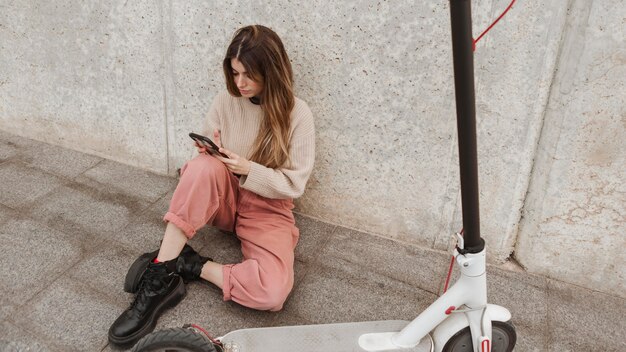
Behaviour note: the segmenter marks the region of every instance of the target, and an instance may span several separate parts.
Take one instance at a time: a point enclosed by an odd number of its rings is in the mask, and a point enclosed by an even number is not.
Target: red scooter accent
[[[481,344],[481,351],[484,352],[490,352],[491,350],[490,341],[488,340],[483,340]]]

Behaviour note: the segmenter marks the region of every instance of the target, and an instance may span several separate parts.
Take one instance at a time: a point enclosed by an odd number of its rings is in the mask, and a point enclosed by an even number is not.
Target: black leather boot
[[[193,253],[188,253],[184,255],[181,253],[177,260],[176,267],[176,271],[183,279],[185,283],[196,280],[200,279],[200,275],[204,264],[211,258],[204,257],[200,255],[192,249]]]
[[[192,247],[187,244],[185,244],[179,256],[180,265],[176,265],[176,271],[182,276],[185,283],[198,279],[203,265],[210,259],[199,255]],[[132,265],[127,273],[124,284],[124,291],[130,293],[135,293],[140,283],[147,266],[157,257],[159,250],[157,249],[156,251],[145,253],[138,257]]]
[[[110,327],[108,335],[110,343],[120,346],[131,346],[153,330],[161,313],[166,309],[177,305],[184,297],[186,293],[184,282],[180,276],[175,273],[175,260],[163,263],[149,263],[141,281],[134,300],[128,309],[121,314]]]

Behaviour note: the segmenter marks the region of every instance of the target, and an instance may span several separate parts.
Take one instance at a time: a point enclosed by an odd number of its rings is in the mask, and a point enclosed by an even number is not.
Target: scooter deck
[[[339,352],[366,351],[359,347],[358,340],[361,335],[369,333],[394,332],[399,331],[407,325],[408,321],[395,320],[391,321],[383,321],[297,326],[292,326],[265,328],[243,329],[231,332],[220,338],[221,342],[226,346],[230,346],[230,351],[245,352],[264,352],[268,351],[277,352],[309,352],[326,351]],[[415,347],[407,349],[396,349],[387,351],[420,352],[432,352],[432,341],[429,334]]]

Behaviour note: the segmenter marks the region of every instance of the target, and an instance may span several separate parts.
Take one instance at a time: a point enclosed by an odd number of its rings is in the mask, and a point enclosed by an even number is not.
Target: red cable
[[[205,334],[210,341],[214,344],[221,346],[222,346],[222,343],[216,339],[213,338],[206,330],[199,326],[195,324],[190,324],[190,326],[200,331]]]
[[[501,15],[484,31],[479,35],[477,39],[473,40],[473,51],[475,51],[476,45],[477,42],[502,18],[509,10],[515,2],[515,0],[512,0],[511,2]]]
[[[451,275],[453,268],[454,260],[454,256],[452,256],[450,263],[448,272],[444,287],[443,292],[444,293],[447,291]]]
[[[444,287],[443,292],[444,293],[447,291],[453,268],[454,260],[455,259],[453,255],[450,262],[450,263],[448,272]],[[460,233],[462,237],[464,233],[464,229],[461,229]]]

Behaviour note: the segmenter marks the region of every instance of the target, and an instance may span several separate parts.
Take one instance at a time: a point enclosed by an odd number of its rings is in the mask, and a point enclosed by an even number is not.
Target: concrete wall
[[[0,0],[0,129],[172,175],[193,153],[187,133],[198,129],[214,95],[224,87],[220,63],[233,31],[244,24],[261,23],[274,28],[285,42],[295,69],[297,95],[309,103],[317,119],[317,166],[304,196],[296,202],[299,211],[331,222],[436,249],[449,249],[451,234],[461,226],[448,2],[353,1],[335,2],[317,0],[302,2],[268,1],[134,1],[50,3]],[[479,43],[475,54],[482,233],[490,248],[490,260],[501,263],[513,254],[527,269],[555,278],[623,296],[623,267],[605,257],[605,248],[619,248],[624,240],[613,229],[623,224],[624,201],[619,182],[607,191],[599,180],[583,184],[581,177],[595,175],[610,185],[622,176],[624,138],[605,138],[624,132],[623,86],[618,79],[624,67],[623,8],[618,1],[533,2],[521,2]],[[556,220],[576,203],[585,208],[579,198],[592,199],[616,211],[585,215],[581,225],[563,226]],[[508,4],[508,0],[473,1],[475,36]],[[598,259],[584,272],[568,263],[578,256],[560,252],[566,235],[571,239],[567,248],[588,246],[585,254]],[[582,159],[593,149],[612,162],[588,165]],[[615,280],[609,284],[589,277],[592,268]],[[587,246],[590,227],[599,245]],[[589,141],[600,137],[606,142],[590,149]],[[591,23],[578,18],[580,12],[593,14]],[[601,76],[603,57],[612,74]],[[567,94],[555,89],[564,83],[571,88]],[[593,112],[593,126],[584,124]],[[595,84],[584,81],[597,76]],[[570,123],[580,127],[570,131]]]
[[[626,77],[625,12],[622,1],[581,1],[574,1],[568,15],[559,56],[558,72],[551,89],[540,139],[516,249],[516,257],[531,271],[625,297],[626,279],[626,260],[623,253],[626,243],[626,90],[623,83]]]

